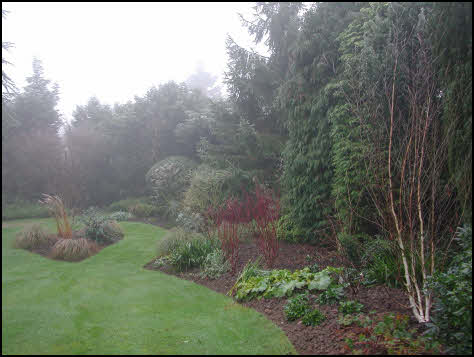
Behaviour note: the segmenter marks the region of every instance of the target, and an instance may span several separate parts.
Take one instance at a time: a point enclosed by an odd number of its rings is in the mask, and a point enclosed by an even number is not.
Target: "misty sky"
[[[237,12],[249,19],[254,3],[19,3],[2,2],[2,9],[10,11],[2,22],[2,41],[14,42],[14,48],[1,55],[14,65],[4,67],[20,89],[26,84],[25,78],[31,75],[33,55],[42,60],[46,78],[59,84],[61,100],[58,107],[68,121],[76,105],[84,105],[93,94],[102,102],[110,104],[132,100],[135,95],[142,96],[150,87],[170,80],[183,81],[193,72],[199,60],[203,61],[206,70],[221,77],[226,68],[227,56],[225,50],[226,33],[230,34],[238,44],[247,48],[255,47],[246,30],[242,27]],[[255,48],[261,53],[265,53],[265,47],[261,44]]]

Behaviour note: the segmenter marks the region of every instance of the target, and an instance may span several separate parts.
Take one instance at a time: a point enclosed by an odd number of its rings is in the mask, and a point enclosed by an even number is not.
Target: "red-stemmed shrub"
[[[216,230],[225,256],[230,263],[232,268],[232,272],[236,273],[236,266],[238,258],[239,246],[238,225],[250,223],[255,219],[258,229],[256,245],[263,256],[268,267],[272,267],[275,260],[278,254],[279,244],[277,237],[277,223],[279,216],[280,207],[279,200],[274,198],[273,191],[262,189],[257,182],[255,195],[249,195],[244,189],[242,199],[230,198],[220,207],[210,207],[204,215],[209,235],[214,230]]]
[[[273,191],[270,190],[266,191],[257,183],[255,193],[255,203],[253,207],[253,213],[259,232],[257,236],[257,246],[260,252],[264,257],[267,266],[272,267],[279,251],[279,242],[277,236],[277,224],[279,216],[280,208],[279,200],[274,198]]]

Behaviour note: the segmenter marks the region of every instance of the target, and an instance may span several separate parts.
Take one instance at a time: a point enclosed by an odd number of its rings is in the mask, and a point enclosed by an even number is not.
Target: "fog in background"
[[[105,104],[123,103],[133,99],[135,95],[142,96],[150,87],[172,80],[179,82],[184,81],[200,66],[217,77],[221,84],[226,66],[225,40],[228,33],[240,45],[246,48],[252,48],[265,55],[266,49],[262,42],[255,48],[246,29],[242,28],[238,13],[249,19],[254,3],[18,3],[2,2],[2,9],[10,11],[2,22],[2,41],[10,41],[15,45],[3,56],[13,65],[8,65],[8,72],[20,90],[26,83],[25,78],[32,74],[32,61],[35,56],[43,62],[45,77],[60,85],[60,96],[59,109],[66,120],[70,121],[72,112],[76,105],[84,105],[92,95]]]

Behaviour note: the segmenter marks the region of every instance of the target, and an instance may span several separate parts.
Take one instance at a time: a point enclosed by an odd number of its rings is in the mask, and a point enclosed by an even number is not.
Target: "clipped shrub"
[[[152,216],[157,213],[157,211],[154,206],[144,203],[139,203],[129,207],[129,213],[132,214],[137,217],[143,218]]]
[[[199,275],[204,278],[215,279],[219,277],[223,274],[230,270],[230,264],[226,261],[224,255],[220,249],[216,249],[207,255],[202,265],[202,269]]]
[[[52,236],[45,233],[40,225],[34,224],[25,228],[23,231],[16,235],[14,243],[14,248],[25,249],[32,249],[41,247],[43,245],[50,243],[56,239]]]
[[[472,227],[468,225],[458,228],[456,240],[460,247],[459,253],[455,256],[446,272],[436,274],[429,283],[430,288],[433,290],[435,297],[432,322],[428,324],[431,338],[440,342],[446,347],[446,353],[472,355]]]
[[[284,307],[285,314],[288,321],[293,321],[298,319],[302,317],[306,314],[310,312],[309,299],[307,294],[301,294],[289,299],[287,303]]]
[[[125,221],[131,218],[132,218],[133,215],[129,212],[122,211],[118,211],[108,215],[109,219],[117,221]]]
[[[57,259],[69,261],[78,261],[86,258],[98,251],[98,247],[95,243],[83,238],[78,239],[59,239],[53,247],[52,249],[51,256],[53,259]]]
[[[146,175],[146,180],[152,191],[152,200],[154,205],[160,208],[167,206],[171,200],[181,201],[182,195],[189,185],[193,171],[197,165],[194,161],[183,156],[170,156],[158,162],[150,168]]]
[[[316,326],[322,323],[326,318],[326,317],[322,312],[317,309],[307,312],[304,316],[302,320],[303,324],[307,326]]]

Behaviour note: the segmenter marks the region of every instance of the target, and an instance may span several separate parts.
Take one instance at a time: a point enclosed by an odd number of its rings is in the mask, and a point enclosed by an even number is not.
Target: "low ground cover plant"
[[[307,326],[316,326],[322,323],[326,318],[326,316],[320,311],[318,309],[314,309],[314,310],[307,312],[304,316],[302,320],[303,324]]]
[[[311,311],[309,304],[309,298],[307,294],[299,294],[294,297],[290,298],[284,308],[285,315],[288,321],[294,321],[304,316]]]
[[[363,310],[364,305],[356,301],[349,301],[343,302],[342,300],[339,304],[339,312],[343,313],[345,315],[350,314],[359,313]]]
[[[332,305],[336,304],[344,298],[344,287],[341,285],[332,284],[334,285],[331,285],[324,291],[319,295],[317,299],[317,303],[323,305]]]
[[[276,297],[291,296],[297,289],[304,290],[323,290],[327,289],[331,282],[330,269],[325,269],[317,273],[313,273],[307,268],[292,272],[286,269],[278,270],[265,271],[253,269],[251,275],[247,272],[245,277],[242,273],[232,290],[235,289],[235,296],[237,300],[250,300],[254,298],[259,298],[263,297],[267,298]]]
[[[408,324],[409,318],[407,315],[389,313],[375,319],[366,316],[363,321],[358,320],[363,327],[362,332],[358,336],[352,335],[345,339],[346,345],[346,349],[354,354],[407,354],[427,354],[439,353],[439,344],[430,342],[426,336],[420,336],[416,337],[416,328],[409,328]]]

